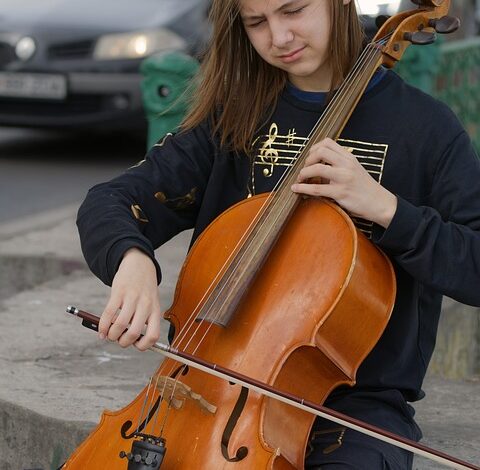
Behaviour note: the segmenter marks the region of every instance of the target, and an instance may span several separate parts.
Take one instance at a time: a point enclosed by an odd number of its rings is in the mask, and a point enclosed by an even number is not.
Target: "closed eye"
[[[245,25],[246,27],[250,28],[254,28],[260,25],[266,21],[263,19],[261,20],[260,20],[254,23],[252,23]]]
[[[299,8],[298,8],[294,10],[289,11],[285,11],[285,14],[288,15],[294,15],[299,13],[303,11],[305,7],[301,7]]]

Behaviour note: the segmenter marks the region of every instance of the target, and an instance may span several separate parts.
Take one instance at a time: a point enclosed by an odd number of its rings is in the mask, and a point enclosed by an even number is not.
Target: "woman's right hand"
[[[124,255],[113,281],[110,298],[100,320],[99,327],[99,338],[118,342],[123,348],[134,344],[137,349],[144,351],[157,342],[160,336],[161,313],[157,282],[157,276],[155,266],[150,257],[137,248],[130,248]],[[139,338],[143,331],[143,337]]]

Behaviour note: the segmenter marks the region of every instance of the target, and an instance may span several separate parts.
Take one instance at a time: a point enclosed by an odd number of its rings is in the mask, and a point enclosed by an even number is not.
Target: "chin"
[[[310,78],[321,77],[321,74],[319,74],[318,69],[302,66],[297,67],[293,67],[286,71],[293,76],[301,78]]]

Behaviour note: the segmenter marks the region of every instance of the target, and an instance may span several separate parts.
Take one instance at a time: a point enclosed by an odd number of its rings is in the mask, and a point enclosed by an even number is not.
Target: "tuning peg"
[[[404,39],[411,42],[412,44],[419,45],[425,45],[432,44],[436,39],[436,34],[433,32],[418,31],[413,33],[404,33]]]
[[[457,30],[460,26],[460,21],[457,17],[445,16],[439,19],[431,19],[428,24],[431,27],[435,29],[437,33],[444,34],[448,34],[453,32]]]

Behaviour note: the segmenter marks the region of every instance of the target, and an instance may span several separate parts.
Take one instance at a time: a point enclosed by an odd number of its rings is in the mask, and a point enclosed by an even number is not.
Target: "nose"
[[[272,46],[278,49],[284,49],[294,39],[294,35],[290,28],[283,22],[279,21],[275,21],[270,23],[270,30]]]

